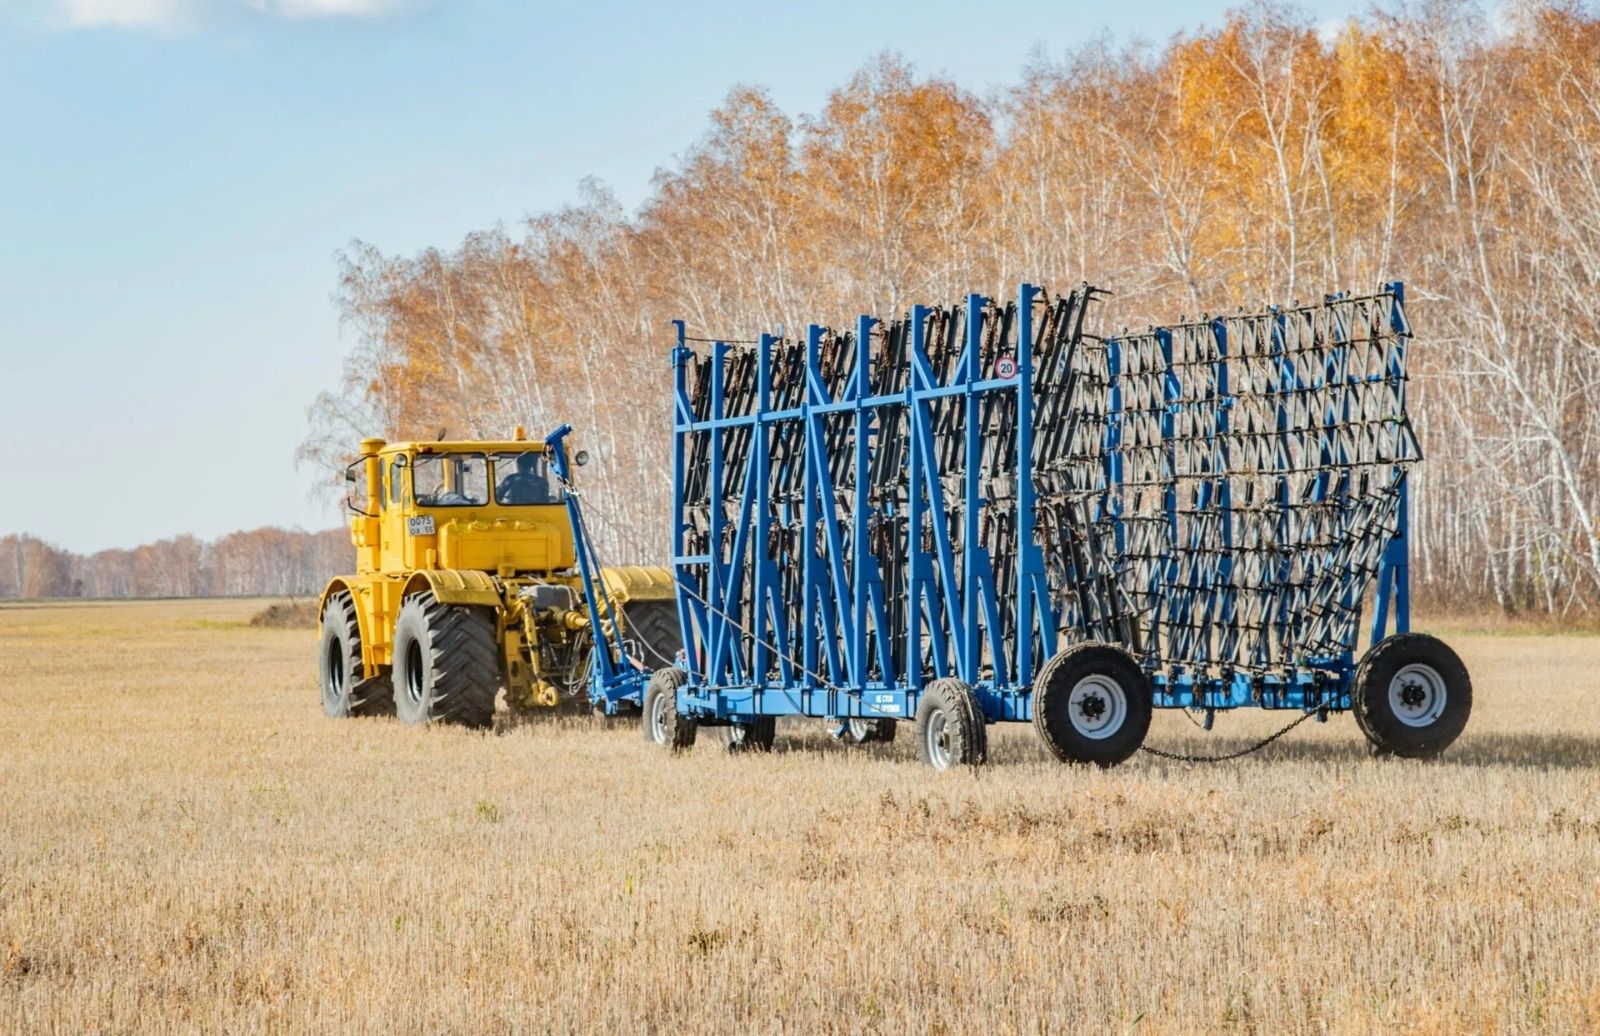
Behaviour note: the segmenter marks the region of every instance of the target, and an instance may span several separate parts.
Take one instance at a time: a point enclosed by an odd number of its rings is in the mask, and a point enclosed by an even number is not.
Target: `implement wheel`
[[[860,745],[875,743],[893,743],[897,733],[897,722],[893,719],[851,717],[840,721],[832,728],[834,736],[847,744]]]
[[[1066,762],[1111,767],[1124,761],[1140,749],[1152,719],[1152,695],[1149,681],[1141,667],[1123,649],[1107,644],[1088,643],[1071,646],[1050,659],[1035,677],[1033,688],[1033,723],[1040,738],[1055,757]]]
[[[752,752],[771,752],[775,739],[775,716],[757,716],[749,723],[735,723],[723,728],[722,738],[728,753]]]
[[[645,740],[676,752],[688,749],[696,740],[698,725],[693,718],[681,715],[677,708],[677,692],[687,681],[687,674],[681,669],[673,667],[655,670],[645,690],[642,714],[642,730]]]
[[[1458,738],[1469,719],[1472,702],[1472,686],[1467,670],[1455,652],[1439,639],[1423,634],[1401,634],[1385,639],[1369,650],[1358,665],[1352,687],[1352,703],[1357,722],[1376,754],[1421,759],[1434,758]]]
[[[388,673],[365,679],[362,667],[362,647],[357,617],[351,595],[347,590],[330,595],[322,613],[319,649],[319,679],[323,709],[326,715],[337,718],[384,715],[392,712],[393,701],[390,679]]]
[[[406,724],[448,723],[480,728],[491,726],[500,678],[500,652],[493,613],[489,609],[441,604],[427,592],[405,597],[396,622],[394,641],[394,698],[397,715]]]
[[[924,762],[941,771],[957,766],[979,766],[987,760],[987,733],[984,716],[972,689],[962,681],[949,677],[933,680],[922,692],[915,718],[915,729],[919,755]]]

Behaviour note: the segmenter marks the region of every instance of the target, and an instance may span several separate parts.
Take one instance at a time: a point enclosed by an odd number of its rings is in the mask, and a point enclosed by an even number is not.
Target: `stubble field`
[[[1047,761],[1028,727],[995,727],[990,768],[938,776],[916,763],[908,737],[880,751],[833,746],[815,725],[781,729],[774,755],[727,757],[711,737],[679,759],[645,745],[635,728],[579,719],[508,725],[490,734],[406,728],[391,720],[327,721],[316,703],[312,633],[244,626],[261,601],[0,606],[0,1031],[206,1030],[1015,1031],[1598,1031],[1600,1015],[1600,638],[1451,635],[1473,674],[1478,702],[1466,735],[1440,763],[1371,761],[1350,718],[1306,725],[1249,760],[1204,768],[1140,758],[1115,772],[1077,771]],[[1276,727],[1277,716],[1224,716],[1211,736],[1163,713],[1150,740],[1164,749],[1227,750]]]

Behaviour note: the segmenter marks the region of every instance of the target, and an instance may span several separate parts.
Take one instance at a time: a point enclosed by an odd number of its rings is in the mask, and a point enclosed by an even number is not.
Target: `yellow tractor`
[[[332,579],[321,597],[319,671],[323,709],[331,717],[395,714],[407,724],[449,723],[481,728],[491,723],[500,689],[513,712],[565,706],[595,709],[609,715],[636,711],[650,670],[672,665],[681,644],[671,573],[663,567],[602,567],[587,536],[562,441],[571,429],[564,425],[543,442],[529,442],[520,427],[509,441],[389,442],[365,439],[345,479],[365,489],[364,501],[349,501],[356,573]]]

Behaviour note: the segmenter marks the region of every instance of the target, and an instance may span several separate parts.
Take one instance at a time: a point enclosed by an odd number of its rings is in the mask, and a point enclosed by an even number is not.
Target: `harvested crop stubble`
[[[1004,1030],[1289,1031],[1600,1029],[1600,714],[1600,639],[1455,636],[1479,693],[1468,732],[1439,764],[1371,761],[1350,718],[1304,726],[1257,757],[1205,769],[1140,758],[1116,771],[1071,770],[1049,761],[1026,725],[995,727],[988,770],[935,775],[915,761],[909,737],[879,752],[835,746],[811,726],[781,727],[775,754],[727,756],[708,743],[679,758],[648,748],[633,729],[571,719],[502,724],[495,733],[408,729],[391,720],[325,720],[317,703],[311,635],[244,625],[262,601],[0,607],[0,691],[7,722],[0,783],[0,1029],[453,1029]],[[1225,751],[1274,728],[1282,716],[1226,716],[1208,737],[1174,714],[1158,714],[1151,742],[1166,749]]]

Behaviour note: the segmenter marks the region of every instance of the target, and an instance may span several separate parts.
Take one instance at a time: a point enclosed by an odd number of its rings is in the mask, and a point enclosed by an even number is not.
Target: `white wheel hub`
[[[1080,679],[1070,692],[1068,703],[1068,714],[1073,728],[1079,735],[1092,740],[1102,740],[1115,735],[1123,726],[1128,714],[1127,696],[1119,684],[1111,677],[1099,674],[1091,674]]]
[[[926,729],[927,749],[929,760],[935,769],[941,771],[949,768],[952,761],[953,753],[951,725],[944,710],[938,708],[929,717]]]
[[[668,689],[657,693],[652,702],[650,717],[651,732],[653,740],[659,744],[667,744],[667,727],[666,720],[667,704],[666,695],[673,692]]]
[[[1422,663],[1412,663],[1401,668],[1390,680],[1388,690],[1389,705],[1394,716],[1404,725],[1414,728],[1423,728],[1433,725],[1442,715],[1448,700],[1445,682],[1441,674],[1433,667]]]

